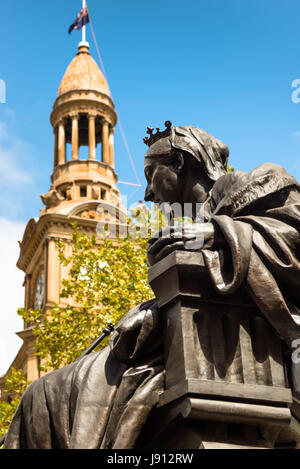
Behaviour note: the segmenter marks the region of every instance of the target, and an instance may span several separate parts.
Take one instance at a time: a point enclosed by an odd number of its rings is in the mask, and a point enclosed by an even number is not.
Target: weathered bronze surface
[[[157,298],[164,339],[165,391],[159,395],[159,402],[148,421],[140,438],[140,443],[155,448],[190,448],[191,440],[193,447],[229,447],[270,448],[281,442],[282,430],[285,429],[289,444],[298,442],[300,437],[292,433],[291,426],[297,424],[297,419],[292,414],[290,408],[293,402],[292,393],[286,378],[282,341],[241,287],[236,293],[228,296],[217,296],[208,276],[202,253],[176,250],[150,269],[149,280]],[[193,272],[193,280],[186,274]],[[174,440],[174,427],[178,438]]]
[[[34,382],[26,391],[8,432],[4,448],[200,448],[293,446],[299,443],[299,373],[290,358],[291,342],[300,337],[300,187],[296,180],[278,165],[264,164],[249,173],[238,171],[226,173],[228,149],[224,144],[200,129],[192,127],[173,127],[168,123],[166,131],[155,134],[149,130],[148,150],[145,157],[145,173],[148,184],[144,198],[149,201],[190,204],[192,218],[198,218],[197,206],[202,203],[203,223],[185,225],[183,233],[174,225],[169,236],[164,231],[149,241],[148,256],[150,264],[149,280],[157,299],[132,308],[120,321],[107,347],[103,351],[91,354]],[[201,233],[203,243],[199,248],[188,249]]]

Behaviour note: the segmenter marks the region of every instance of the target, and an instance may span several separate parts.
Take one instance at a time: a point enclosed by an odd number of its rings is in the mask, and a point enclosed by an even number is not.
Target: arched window
[[[36,284],[34,300],[34,309],[42,309],[44,301],[44,295],[45,283],[44,272],[41,272],[38,278],[38,280]]]

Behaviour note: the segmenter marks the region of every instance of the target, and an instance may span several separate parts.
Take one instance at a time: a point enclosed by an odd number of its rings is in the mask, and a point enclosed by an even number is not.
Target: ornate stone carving
[[[51,190],[47,193],[40,196],[42,200],[42,201],[47,208],[51,208],[56,206],[61,202],[66,199],[54,189],[49,189]]]

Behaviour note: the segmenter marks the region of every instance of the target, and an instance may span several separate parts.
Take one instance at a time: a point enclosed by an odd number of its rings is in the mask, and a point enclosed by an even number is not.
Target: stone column
[[[79,157],[78,130],[78,115],[76,114],[74,115],[72,115],[72,160],[77,160]]]
[[[57,166],[58,162],[58,129],[56,126],[53,130],[54,134],[54,169]]]
[[[164,338],[165,374],[165,391],[160,394],[155,418],[148,425],[155,440],[153,444],[147,440],[147,448],[154,448],[163,442],[163,448],[256,448],[274,448],[275,442],[281,445],[280,432],[283,427],[288,442],[300,441],[300,428],[295,432],[291,413],[292,393],[286,382],[282,342],[249,297],[243,288],[231,296],[221,296],[214,290],[201,252],[175,251],[150,268],[149,281],[157,300]],[[167,428],[172,428],[172,434],[167,432]],[[231,425],[237,429],[232,433]]]
[[[58,164],[64,164],[66,161],[66,148],[65,133],[65,129],[63,120],[61,120],[58,125]]]
[[[59,276],[58,265],[58,261],[55,243],[54,239],[50,238],[46,244],[47,254],[47,268],[46,291],[46,304],[51,304],[59,302],[59,283],[60,281]]]
[[[112,128],[110,128],[109,137],[109,156],[110,164],[114,169],[114,129]]]
[[[33,381],[39,377],[38,363],[38,359],[36,355],[34,346],[35,342],[35,337],[33,333],[32,328],[26,328],[16,334],[23,340],[23,345],[25,352],[26,377],[28,381]]]
[[[90,114],[88,115],[89,125],[89,159],[96,159],[96,145],[95,126],[95,118],[96,116],[92,114]]]
[[[33,381],[39,378],[38,361],[38,359],[35,353],[34,342],[35,344],[34,337],[32,340],[28,341],[27,345],[26,356],[27,360],[27,364],[26,369],[27,367],[26,373],[28,382],[29,381]]]
[[[24,297],[24,304],[26,309],[29,309],[30,305],[30,285],[32,276],[31,274],[27,274],[25,275],[24,284],[23,284],[25,288]]]
[[[110,164],[110,160],[109,143],[109,125],[107,121],[103,120],[102,125],[102,162],[108,164]]]
[[[31,307],[30,300],[30,292],[32,279],[32,275],[30,274],[26,274],[24,280],[23,286],[25,287],[24,290],[24,306],[27,310],[28,309]],[[24,323],[24,329],[27,328],[27,324],[25,320]]]

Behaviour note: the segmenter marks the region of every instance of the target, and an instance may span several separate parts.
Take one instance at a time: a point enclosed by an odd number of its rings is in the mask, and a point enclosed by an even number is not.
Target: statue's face
[[[189,160],[180,149],[172,148],[169,138],[164,138],[152,144],[145,156],[144,169],[147,185],[145,193],[145,201],[152,201],[158,204],[165,203],[179,203],[182,207],[185,202],[190,203],[204,203],[213,184],[213,182],[201,168],[201,164],[197,163],[197,167],[192,164],[192,159]]]
[[[152,201],[159,204],[166,202],[172,203],[177,202],[181,202],[180,197],[181,196],[180,183],[178,175],[178,170],[176,170],[176,158],[172,149],[170,142],[168,138],[164,138],[152,144],[145,156],[144,170],[147,183],[147,187],[145,193],[145,201]]]
[[[178,175],[170,165],[163,163],[163,159],[154,158],[145,158],[145,164],[144,169],[147,182],[147,187],[145,193],[145,201],[152,201],[156,203],[170,202],[168,203],[180,202],[180,197]],[[168,155],[165,155],[167,161]]]

